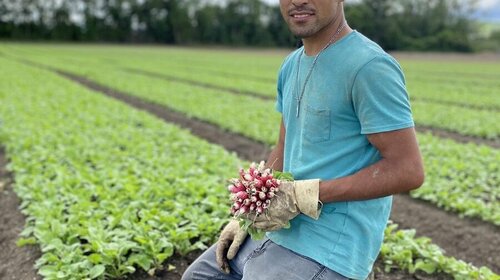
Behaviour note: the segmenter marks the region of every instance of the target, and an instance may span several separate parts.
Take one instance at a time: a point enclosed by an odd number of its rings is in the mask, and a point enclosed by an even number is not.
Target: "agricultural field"
[[[277,139],[280,117],[274,110],[277,71],[288,50],[227,50],[129,46],[14,44],[1,44],[0,50],[0,208],[3,222],[0,226],[0,240],[4,249],[0,254],[0,279],[7,279],[179,279],[186,266],[205,248],[215,242],[220,229],[229,219],[229,202],[225,188],[225,180],[233,175],[238,167],[263,159]],[[426,181],[423,187],[409,194],[395,196],[391,220],[387,227],[383,248],[374,270],[376,279],[500,279],[500,73],[500,56],[483,59],[394,54],[404,68],[426,171]]]

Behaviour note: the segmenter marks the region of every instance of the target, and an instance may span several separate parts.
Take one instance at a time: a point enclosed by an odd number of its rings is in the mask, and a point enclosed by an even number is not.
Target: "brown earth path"
[[[198,81],[179,77],[171,75],[163,74],[158,73],[139,69],[128,68],[124,68],[123,70],[130,73],[142,75],[155,78],[187,84],[194,86],[197,86],[209,89],[213,89],[239,95],[244,95],[264,100],[274,100],[274,97],[263,96],[263,95],[256,92],[236,89],[234,88],[219,86],[208,83]]]
[[[18,247],[16,243],[19,233],[23,230],[25,218],[23,214],[18,209],[20,202],[18,198],[12,189],[13,177],[6,169],[7,161],[4,148],[0,146],[0,239],[0,279],[5,280],[29,280],[42,279],[36,273],[34,266],[35,262],[40,256],[40,250],[35,246]]]

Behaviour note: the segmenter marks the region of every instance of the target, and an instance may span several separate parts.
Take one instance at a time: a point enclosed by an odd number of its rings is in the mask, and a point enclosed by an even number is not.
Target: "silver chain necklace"
[[[315,57],[313,61],[312,65],[309,70],[303,85],[303,86],[299,96],[295,95],[295,98],[297,102],[296,112],[296,116],[298,119],[299,115],[300,107],[302,98],[305,92],[305,89],[310,77],[319,57],[323,52],[326,49],[333,43],[335,39],[345,27],[346,26],[346,22],[344,21],[330,40],[320,51]],[[304,51],[302,51],[299,55],[298,60],[298,64],[296,78],[296,87],[298,90],[300,68],[301,58]]]

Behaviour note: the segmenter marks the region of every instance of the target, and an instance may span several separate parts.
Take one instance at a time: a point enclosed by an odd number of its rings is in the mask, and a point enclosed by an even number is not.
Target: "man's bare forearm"
[[[280,129],[280,134],[276,145],[271,152],[266,162],[266,167],[279,171],[283,171],[284,149],[285,135],[286,133],[283,121],[282,119]]]
[[[271,169],[279,171],[283,171],[283,151],[282,147],[278,146],[276,146],[270,153],[266,162],[266,166]]]
[[[363,200],[376,198],[409,191],[419,187],[423,182],[423,172],[419,164],[390,162],[389,160],[383,159],[378,162],[368,167],[367,167],[352,175],[336,179],[324,181],[320,182],[320,200],[324,202],[342,201]]]
[[[369,141],[379,150],[382,159],[352,175],[341,178],[325,181],[320,183],[320,199],[324,202],[358,200],[363,200],[381,197],[399,193],[407,192],[422,185],[424,180],[424,172],[423,165],[414,130],[413,127],[396,131],[374,134],[368,136]]]

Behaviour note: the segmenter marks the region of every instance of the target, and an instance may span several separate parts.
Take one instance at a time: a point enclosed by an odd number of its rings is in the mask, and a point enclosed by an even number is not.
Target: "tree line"
[[[219,45],[242,46],[293,47],[299,41],[289,31],[282,17],[278,6],[272,6],[258,0],[232,0],[208,2],[201,0],[17,0],[0,0],[0,39],[21,40],[43,40],[89,42],[139,42],[191,45]],[[476,23],[470,19],[469,14],[473,12],[475,0],[464,1],[460,0],[363,0],[346,4],[346,18],[351,26],[374,40],[387,50],[444,51],[456,51],[469,52],[474,50],[473,41],[478,32]]]

